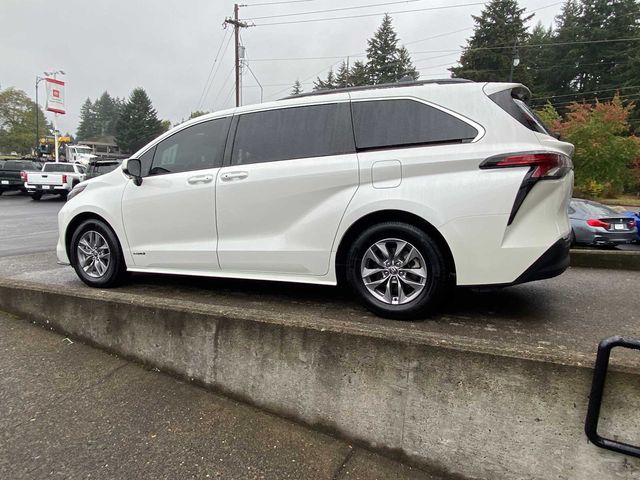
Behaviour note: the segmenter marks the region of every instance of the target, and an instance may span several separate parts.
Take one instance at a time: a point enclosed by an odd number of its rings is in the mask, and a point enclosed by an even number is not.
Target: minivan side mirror
[[[132,178],[136,186],[140,186],[142,184],[141,163],[139,159],[132,158],[127,160],[126,164],[123,167],[123,172]]]

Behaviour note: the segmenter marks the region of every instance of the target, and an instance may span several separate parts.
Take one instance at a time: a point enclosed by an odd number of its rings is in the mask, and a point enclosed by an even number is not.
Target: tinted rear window
[[[74,169],[73,164],[57,163],[46,163],[44,169],[45,172],[56,172],[73,173]]]
[[[325,156],[351,153],[355,151],[348,103],[332,104],[286,108],[240,115],[232,152],[232,164],[236,165]]]
[[[38,164],[33,162],[15,161],[5,161],[2,168],[6,170],[30,170],[39,169],[42,167]]]
[[[540,117],[527,105],[523,98],[514,98],[514,94],[512,90],[505,90],[493,94],[488,97],[492,100],[513,118],[530,130],[540,133],[550,135],[550,131],[544,124]]]
[[[401,99],[391,99],[389,100],[363,101],[352,103],[356,145],[358,149],[367,149],[423,145],[445,143],[459,143],[472,140],[478,135],[478,131],[472,126],[460,119],[438,109],[417,101]]]

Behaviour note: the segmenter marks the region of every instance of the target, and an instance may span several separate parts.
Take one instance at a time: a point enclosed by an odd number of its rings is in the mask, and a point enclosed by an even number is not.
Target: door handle
[[[192,185],[197,184],[202,184],[211,183],[213,180],[213,175],[197,175],[199,176],[195,176],[188,178],[187,182]]]
[[[231,172],[225,173],[221,175],[221,180],[223,181],[240,180],[247,178],[249,174],[245,171],[238,171],[234,172]]]

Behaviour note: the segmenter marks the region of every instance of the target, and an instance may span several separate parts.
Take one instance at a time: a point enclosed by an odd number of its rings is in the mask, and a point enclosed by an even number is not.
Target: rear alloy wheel
[[[122,283],[126,275],[126,267],[119,242],[110,228],[103,222],[99,220],[87,220],[76,229],[71,240],[70,253],[71,262],[77,274],[83,282],[92,287],[106,288],[116,286]]]
[[[448,285],[449,273],[444,257],[437,244],[424,232],[413,225],[397,222],[389,222],[370,227],[357,238],[349,252],[347,266],[347,277],[350,285],[367,308],[380,316],[397,319],[413,319],[428,315],[441,297]]]

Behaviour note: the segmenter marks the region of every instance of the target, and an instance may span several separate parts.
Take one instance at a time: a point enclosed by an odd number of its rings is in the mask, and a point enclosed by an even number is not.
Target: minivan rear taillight
[[[563,176],[571,170],[573,166],[570,158],[564,154],[548,152],[533,152],[529,153],[521,153],[495,156],[487,159],[480,165],[480,169],[508,168],[509,167],[531,167],[528,177],[536,179],[548,179],[559,178]]]
[[[530,167],[524,178],[516,196],[508,222],[509,226],[512,223],[518,211],[524,200],[535,184],[540,180],[557,179],[566,175],[573,167],[570,157],[561,153],[551,152],[522,152],[489,157],[480,164],[480,169],[496,169],[522,167]]]

